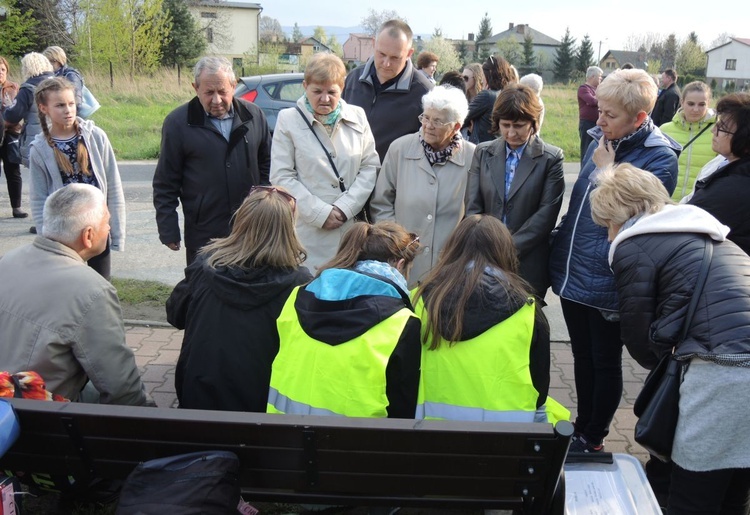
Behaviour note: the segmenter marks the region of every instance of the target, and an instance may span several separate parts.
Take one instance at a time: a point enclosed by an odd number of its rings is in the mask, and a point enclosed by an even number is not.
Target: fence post
[[[114,86],[113,67],[112,61],[109,61],[109,67],[110,81],[110,85],[112,89]]]
[[[180,63],[177,63],[177,72],[178,86],[181,86],[181,67]]]

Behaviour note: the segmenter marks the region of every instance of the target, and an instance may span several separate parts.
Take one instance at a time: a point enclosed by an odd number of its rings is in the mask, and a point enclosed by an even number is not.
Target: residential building
[[[648,67],[647,62],[648,58],[646,52],[640,52],[616,50],[608,50],[599,63],[599,67],[603,70],[605,75],[606,75],[620,68],[626,63],[632,64],[635,68],[640,69],[647,70]]]
[[[206,53],[227,57],[237,67],[241,67],[246,54],[257,54],[259,39],[259,25],[262,8],[260,3],[249,3],[234,1],[202,0],[190,8],[191,12],[203,29],[208,43]]]
[[[348,38],[342,46],[344,62],[351,66],[358,66],[374,55],[374,37],[360,33],[350,33]]]
[[[750,38],[733,38],[728,42],[707,51],[707,68],[706,72],[707,82],[710,83],[715,80],[718,88],[723,90],[746,91],[750,88]]]
[[[529,37],[533,40],[533,48],[536,59],[535,71],[541,75],[545,82],[553,80],[553,66],[557,51],[561,44],[561,42],[536,30],[525,24],[514,25],[511,21],[507,30],[484,40],[476,42],[476,46],[482,51],[492,54],[498,53],[498,42],[503,40],[510,39],[518,43],[520,46],[519,52],[523,54],[523,45],[526,38]]]

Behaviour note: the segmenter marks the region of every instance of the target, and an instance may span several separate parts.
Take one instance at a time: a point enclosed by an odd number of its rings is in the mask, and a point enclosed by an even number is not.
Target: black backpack
[[[234,453],[226,451],[204,451],[157,459],[140,464],[128,477],[122,490],[116,515],[163,514],[194,515],[205,514],[214,515],[236,514],[240,496],[238,478],[239,460]]]

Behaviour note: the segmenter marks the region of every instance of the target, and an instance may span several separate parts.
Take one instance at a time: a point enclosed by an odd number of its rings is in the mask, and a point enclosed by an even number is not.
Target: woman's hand
[[[330,213],[327,219],[323,224],[322,228],[326,230],[332,230],[338,228],[346,222],[347,218],[341,210],[338,207],[334,206]]]
[[[599,141],[598,145],[593,154],[592,159],[598,169],[603,169],[615,163],[615,152],[610,141],[606,141],[605,136],[602,136]]]

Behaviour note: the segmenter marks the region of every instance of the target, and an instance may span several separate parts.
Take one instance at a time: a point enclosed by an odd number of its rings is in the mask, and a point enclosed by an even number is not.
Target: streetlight
[[[600,40],[599,43],[599,49],[598,54],[597,65],[599,65],[601,61],[601,52],[602,40]],[[607,39],[606,37],[604,41],[608,41],[608,37]]]

